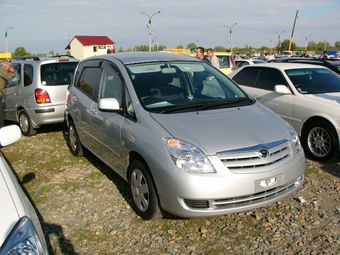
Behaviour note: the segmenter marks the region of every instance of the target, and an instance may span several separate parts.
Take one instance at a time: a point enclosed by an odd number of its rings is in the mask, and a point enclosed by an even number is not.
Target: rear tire
[[[129,182],[129,191],[133,201],[133,208],[138,215],[145,220],[151,220],[161,218],[162,214],[159,205],[158,198],[153,181],[150,174],[148,169],[145,164],[138,160],[134,160],[129,167],[128,184]]]
[[[302,137],[302,141],[306,156],[311,159],[321,162],[331,160],[339,156],[339,144],[337,135],[335,130],[333,126],[328,122],[324,120],[319,120],[310,124],[306,129]]]
[[[36,135],[37,131],[37,130],[33,128],[30,117],[24,109],[23,109],[19,111],[19,116],[18,114],[19,122],[19,126],[23,135],[26,136],[31,136]]]
[[[73,121],[71,120],[69,121],[68,138],[68,142],[71,153],[75,156],[83,156],[83,149],[77,132]]]

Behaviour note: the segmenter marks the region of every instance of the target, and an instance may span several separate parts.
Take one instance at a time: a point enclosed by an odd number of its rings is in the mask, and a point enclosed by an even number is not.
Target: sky
[[[149,30],[147,26],[150,16],[152,23],[152,38],[155,45],[164,45],[169,48],[175,48],[180,45],[186,47],[190,42],[206,48],[218,46],[231,47],[230,41],[233,47],[250,47],[258,48],[262,46],[273,47],[277,46],[279,33],[281,41],[291,38],[296,12],[298,11],[293,37],[293,42],[298,46],[303,46],[312,41],[317,43],[325,41],[331,45],[340,40],[340,30],[338,26],[340,22],[340,0],[207,0],[203,1],[197,0],[152,0],[98,0],[94,1],[86,0],[0,0],[0,36],[0,52],[6,52],[6,39],[5,34],[7,30],[7,46],[9,52],[14,52],[17,47],[23,47],[32,54],[47,53],[52,50],[56,53],[62,54],[66,53],[65,47],[76,35],[91,35],[108,36],[115,44],[116,50],[121,47],[125,50],[140,45],[149,45]],[[232,27],[232,41],[230,37],[230,27]]]

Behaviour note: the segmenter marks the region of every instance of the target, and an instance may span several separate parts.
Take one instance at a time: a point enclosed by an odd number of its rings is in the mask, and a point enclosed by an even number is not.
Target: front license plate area
[[[274,188],[282,185],[283,177],[283,175],[281,174],[279,175],[278,175],[261,179],[255,181],[255,192],[258,192]]]

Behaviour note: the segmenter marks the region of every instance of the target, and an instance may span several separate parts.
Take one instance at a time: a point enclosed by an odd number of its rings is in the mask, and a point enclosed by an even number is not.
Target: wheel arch
[[[155,182],[154,177],[147,162],[146,161],[139,153],[135,151],[132,151],[129,153],[128,164],[127,168],[129,169],[132,162],[135,160],[139,160],[145,165],[154,185],[156,193],[158,198],[158,202],[160,203],[159,199],[158,188]],[[130,172],[130,170],[128,170],[126,173],[126,180],[128,180]]]
[[[334,132],[337,136],[337,140],[339,141],[339,135],[337,131],[333,122],[332,122],[328,119],[324,117],[318,116],[315,116],[311,117],[304,122],[301,129],[300,135],[302,138],[305,134],[306,129],[314,122],[317,121],[325,121],[331,125],[334,131]]]

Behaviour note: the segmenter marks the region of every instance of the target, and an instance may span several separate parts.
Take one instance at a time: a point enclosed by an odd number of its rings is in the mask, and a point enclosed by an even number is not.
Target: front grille
[[[264,191],[252,194],[251,195],[232,198],[219,199],[213,200],[196,200],[184,199],[185,204],[189,207],[193,209],[207,209],[211,210],[216,209],[216,210],[221,209],[231,209],[229,210],[237,209],[240,211],[239,209],[245,208],[249,206],[253,206],[257,204],[266,203],[266,201],[270,200],[295,190],[296,190],[298,185],[299,187],[303,181],[303,175],[295,180],[287,184]]]
[[[229,170],[235,173],[255,173],[269,171],[273,169],[273,165],[282,165],[288,161],[291,156],[291,148],[288,140],[281,140],[268,144],[261,144],[250,147],[220,152],[216,153],[219,158]],[[262,155],[261,152],[262,151],[268,152],[266,155]]]

